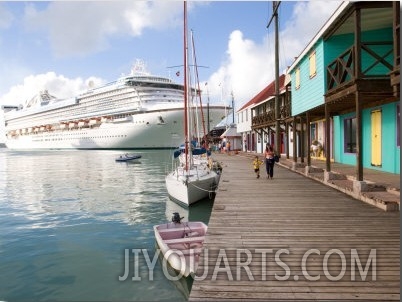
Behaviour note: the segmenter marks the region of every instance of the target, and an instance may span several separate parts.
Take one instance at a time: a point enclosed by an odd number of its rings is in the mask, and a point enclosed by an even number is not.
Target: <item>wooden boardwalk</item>
[[[381,300],[379,301],[400,300],[400,221],[399,212],[387,212],[354,199],[332,188],[276,165],[274,179],[267,180],[264,165],[260,179],[256,179],[252,170],[251,159],[237,155],[214,155],[222,163],[224,171],[211,215],[204,249],[188,301],[238,301],[273,300],[310,301]]]

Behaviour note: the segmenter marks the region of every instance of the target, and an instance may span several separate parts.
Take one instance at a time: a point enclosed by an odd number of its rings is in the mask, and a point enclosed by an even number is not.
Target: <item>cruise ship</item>
[[[45,90],[18,107],[10,106],[3,106],[6,138],[5,144],[10,149],[136,149],[175,148],[184,142],[183,127],[184,90],[183,85],[175,83],[169,78],[152,75],[146,71],[144,63],[137,62],[128,76],[124,76],[103,86],[89,89],[84,93],[75,97],[66,99],[58,99]],[[209,115],[210,125],[214,126],[220,122],[229,108],[219,105],[208,105],[208,111],[204,103],[202,115],[199,104],[197,112],[199,121]]]

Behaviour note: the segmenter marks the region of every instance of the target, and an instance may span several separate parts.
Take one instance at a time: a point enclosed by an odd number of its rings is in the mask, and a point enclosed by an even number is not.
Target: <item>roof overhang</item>
[[[320,30],[313,38],[296,59],[287,70],[287,73],[290,74],[292,70],[296,67],[305,56],[322,36],[331,25],[342,13],[347,7],[351,5],[351,2],[347,1],[343,2],[342,2],[336,10]]]

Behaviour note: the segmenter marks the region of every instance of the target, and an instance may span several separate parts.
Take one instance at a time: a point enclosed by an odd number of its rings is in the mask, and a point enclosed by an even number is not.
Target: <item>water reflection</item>
[[[164,266],[165,270],[161,269],[160,269],[163,273],[164,274],[168,274],[170,279],[171,284],[181,293],[186,300],[188,300],[191,290],[192,285],[194,280],[191,276],[178,278],[178,277],[180,273],[174,270],[167,262],[163,260],[163,254],[159,252],[158,261],[158,262],[161,267]],[[158,248],[156,244],[155,249],[157,249]]]
[[[3,199],[8,200],[8,205],[14,209],[23,211],[26,218],[32,220],[41,219],[41,215],[60,215],[78,213],[84,217],[94,217],[108,221],[113,220],[123,221],[129,224],[141,223],[154,212],[150,208],[162,207],[166,199],[162,197],[165,193],[164,178],[164,162],[160,159],[155,161],[155,152],[149,152],[143,155],[140,163],[116,163],[114,159],[118,151],[53,151],[31,152],[15,152],[9,151],[7,156],[1,156],[2,168],[0,176],[4,181]],[[169,154],[165,152],[165,157],[167,161]],[[46,227],[43,223],[38,227]],[[49,227],[55,224],[51,223]]]
[[[171,150],[141,151],[141,162],[136,164],[116,163],[115,158],[122,152],[116,151],[56,151],[14,152],[6,149],[0,151],[0,269],[0,300],[10,301],[23,300],[40,300],[97,301],[102,300],[173,301],[185,301],[186,293],[159,273],[154,280],[148,280],[148,270],[144,263],[140,268],[141,282],[133,282],[130,277],[125,283],[118,280],[124,268],[124,251],[135,249],[154,251],[155,241],[152,226],[171,220],[172,211],[179,211],[187,219],[208,222],[210,205],[209,201],[200,203],[189,208],[187,213],[185,209],[175,208],[177,204],[170,204],[163,179],[171,164]]]

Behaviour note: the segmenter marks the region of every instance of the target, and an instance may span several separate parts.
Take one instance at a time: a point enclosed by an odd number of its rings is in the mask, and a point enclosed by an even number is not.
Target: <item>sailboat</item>
[[[189,89],[190,83],[188,73],[188,52],[187,29],[187,20],[186,1],[184,1],[184,117],[184,134],[185,140],[182,151],[178,153],[179,162],[175,161],[175,166],[172,172],[167,175],[165,179],[166,187],[170,198],[181,205],[188,206],[205,198],[212,197],[219,183],[220,177],[220,170],[214,168],[215,165],[211,158],[208,158],[208,154],[195,154],[197,149],[190,141],[191,133],[190,125],[189,121],[190,117],[190,110],[189,101],[191,97],[191,93],[195,91],[194,89]],[[202,160],[193,159],[200,156]]]

